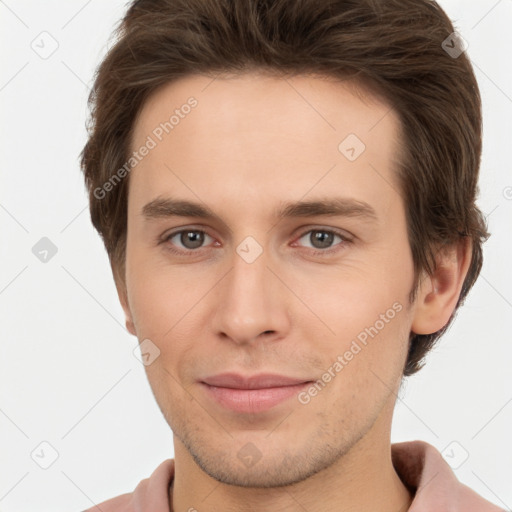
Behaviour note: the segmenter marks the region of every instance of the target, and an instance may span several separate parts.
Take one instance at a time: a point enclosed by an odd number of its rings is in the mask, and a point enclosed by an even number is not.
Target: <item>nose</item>
[[[289,310],[291,306],[292,294],[278,277],[279,273],[269,260],[265,251],[255,260],[249,263],[235,251],[232,260],[232,267],[217,287],[217,301],[214,328],[219,336],[226,338],[238,344],[248,344],[263,340],[270,341],[285,337],[290,328]]]

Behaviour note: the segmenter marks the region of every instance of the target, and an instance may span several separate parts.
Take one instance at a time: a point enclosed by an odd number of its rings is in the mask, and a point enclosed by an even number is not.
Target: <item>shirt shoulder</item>
[[[503,509],[486,500],[469,487],[459,481],[452,469],[437,449],[428,443],[419,440],[406,442],[391,444],[393,465],[403,483],[410,489],[414,496],[409,512],[429,512],[433,510],[440,512],[505,512]]]
[[[124,512],[145,512],[148,510],[157,510],[160,512],[170,512],[169,493],[169,488],[174,476],[174,459],[167,459],[160,464],[153,472],[150,477],[140,481],[134,491],[130,493],[126,493],[95,505],[82,512]]]
[[[82,512],[97,512],[101,510],[103,512],[130,512],[134,510],[132,501],[133,493],[128,493],[115,497],[101,503],[97,504],[92,507],[87,509]]]

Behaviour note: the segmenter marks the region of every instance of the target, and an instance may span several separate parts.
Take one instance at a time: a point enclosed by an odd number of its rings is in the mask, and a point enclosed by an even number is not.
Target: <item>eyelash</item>
[[[314,256],[324,256],[342,250],[345,245],[352,243],[352,240],[342,233],[336,230],[319,228],[311,228],[299,234],[301,235],[296,239],[299,240],[309,233],[314,232],[318,232],[332,234],[341,238],[341,242],[335,246],[324,250],[318,249],[311,249],[311,254]],[[177,250],[171,247],[169,241],[177,235],[186,232],[202,233],[211,237],[207,232],[201,229],[187,228],[189,229],[183,229],[172,232],[164,236],[160,243],[163,243],[167,245],[166,249],[172,253],[182,256],[187,256],[187,253],[199,252],[199,250],[203,248],[193,249]]]

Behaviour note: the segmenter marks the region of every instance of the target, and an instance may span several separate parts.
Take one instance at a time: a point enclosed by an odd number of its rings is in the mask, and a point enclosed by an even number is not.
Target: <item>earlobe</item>
[[[128,331],[131,334],[135,336],[136,336],[136,333],[133,322],[131,318],[127,317],[126,319],[126,323],[125,324]]]
[[[132,315],[129,309],[123,306],[124,313],[126,318],[125,319],[126,330],[131,334],[133,334],[133,336],[137,336],[136,332],[135,331],[135,324],[134,326]]]
[[[119,299],[125,315],[125,322],[126,328],[130,334],[136,336],[136,332],[131,312],[129,306],[127,296],[127,291],[125,285],[120,285],[116,283],[116,287]]]
[[[470,238],[464,237],[456,244],[440,250],[436,257],[437,265],[433,275],[425,276],[420,285],[417,296],[414,318],[411,327],[412,332],[416,334],[432,334],[443,328],[449,321],[456,307],[464,281],[468,271],[471,260],[472,246]]]

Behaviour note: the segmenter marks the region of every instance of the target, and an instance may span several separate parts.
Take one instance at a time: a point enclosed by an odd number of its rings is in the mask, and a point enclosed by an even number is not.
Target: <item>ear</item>
[[[117,291],[118,297],[124,312],[125,316],[125,322],[126,328],[132,335],[136,336],[136,333],[133,320],[132,314],[128,303],[126,283],[124,276],[120,276],[114,269],[114,279]]]
[[[462,237],[459,241],[451,246],[440,249],[436,256],[437,268],[432,276],[425,276],[420,284],[416,300],[416,306],[411,331],[416,334],[429,334],[434,333],[443,328],[449,321],[454,311],[467,273],[470,265],[472,253],[472,242],[470,237]]]

